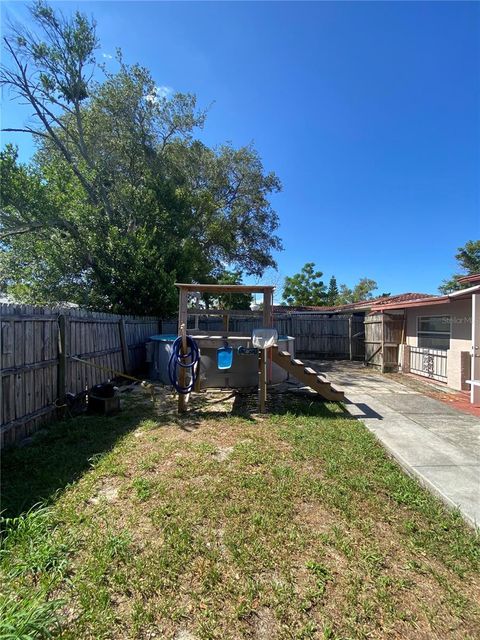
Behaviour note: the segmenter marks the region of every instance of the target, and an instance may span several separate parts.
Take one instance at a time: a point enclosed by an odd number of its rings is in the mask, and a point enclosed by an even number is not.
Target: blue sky
[[[440,281],[455,270],[454,254],[467,240],[480,238],[480,3],[456,2],[335,2],[54,2],[65,12],[78,8],[96,17],[105,62],[115,69],[115,61],[108,58],[120,46],[128,63],[137,61],[150,68],[159,85],[196,93],[201,106],[212,105],[202,138],[212,146],[227,140],[238,146],[254,141],[267,169],[278,173],[284,190],[272,199],[281,221],[280,233],[286,249],[277,256],[279,273],[266,273],[264,281],[281,283],[283,277],[299,270],[306,261],[314,261],[320,270],[351,286],[363,275],[377,280],[380,292],[435,291]],[[20,125],[26,111],[4,99],[3,126]],[[18,142],[23,160],[29,159],[34,147],[28,137],[3,134],[3,142]],[[1,18],[26,16],[25,4],[5,1]]]

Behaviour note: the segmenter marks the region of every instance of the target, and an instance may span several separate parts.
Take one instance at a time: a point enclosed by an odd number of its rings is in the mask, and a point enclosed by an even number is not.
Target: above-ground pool
[[[258,386],[258,354],[240,353],[238,347],[252,348],[252,338],[248,336],[232,338],[228,343],[233,349],[233,360],[231,368],[226,370],[219,370],[217,364],[217,347],[206,346],[209,342],[207,337],[191,335],[193,339],[197,341],[201,352],[200,375],[202,388],[225,388],[233,387],[238,388]],[[178,336],[173,334],[158,334],[150,337],[147,343],[147,361],[149,365],[149,378],[167,385],[171,384],[168,374],[168,363],[173,343]],[[288,373],[273,362],[268,362],[267,367],[268,380],[272,384],[276,384],[288,379]],[[289,336],[278,336],[278,345],[281,351],[287,351],[294,357],[294,338]]]

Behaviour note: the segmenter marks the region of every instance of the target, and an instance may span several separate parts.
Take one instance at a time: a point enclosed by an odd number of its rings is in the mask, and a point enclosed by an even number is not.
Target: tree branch
[[[98,206],[100,202],[99,198],[94,188],[83,174],[75,161],[74,157],[57,134],[45,114],[49,116],[55,124],[59,126],[73,141],[79,149],[82,156],[84,155],[78,141],[73,138],[59,118],[54,115],[43,103],[39,102],[33,93],[27,75],[27,67],[21,63],[15,51],[7,38],[4,38],[5,43],[17,66],[20,76],[4,69],[5,84],[10,84],[19,90],[33,107],[36,115],[40,120],[49,134],[43,134],[45,138],[50,138],[60,151],[71,167],[73,172],[80,182],[85,190],[90,201],[94,206]],[[113,217],[111,206],[103,189],[101,187],[102,203],[110,217]],[[91,158],[84,158],[91,169],[92,166]]]
[[[50,139],[50,136],[42,132],[29,128],[2,128],[1,131],[6,132],[22,132],[27,133],[38,136],[48,139]]]
[[[32,223],[28,225],[21,227],[17,227],[13,229],[10,229],[0,232],[0,240],[3,240],[9,237],[22,234],[28,233],[37,229],[47,226],[39,222],[35,223]]]

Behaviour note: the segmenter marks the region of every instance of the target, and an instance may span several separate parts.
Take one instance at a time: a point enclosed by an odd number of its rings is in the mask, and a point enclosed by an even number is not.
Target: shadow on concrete
[[[358,419],[367,418],[381,420],[383,420],[383,416],[377,412],[373,410],[370,406],[365,403],[358,403],[350,401],[346,399],[344,402],[346,404],[357,407],[361,413],[355,413],[354,417]]]

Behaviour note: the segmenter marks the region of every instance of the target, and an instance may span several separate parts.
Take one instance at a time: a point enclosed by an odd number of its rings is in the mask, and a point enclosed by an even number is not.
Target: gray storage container
[[[173,343],[178,336],[174,334],[159,334],[150,337],[149,341],[146,345],[146,360],[149,365],[149,378],[152,380],[157,380],[162,383],[167,385],[171,384],[168,373],[168,364],[170,357]]]

